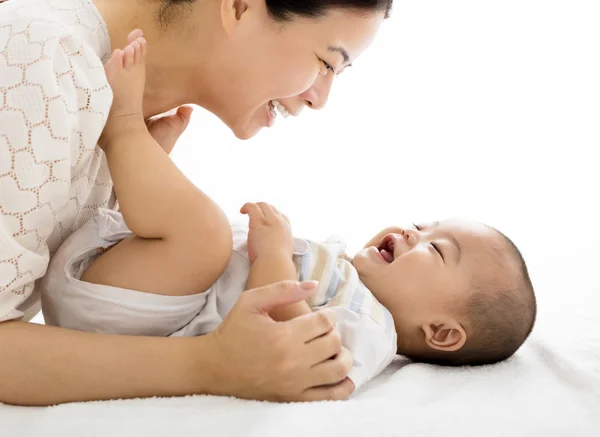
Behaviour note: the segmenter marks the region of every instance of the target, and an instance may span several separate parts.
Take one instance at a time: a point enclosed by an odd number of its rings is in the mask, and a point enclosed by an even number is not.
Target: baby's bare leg
[[[192,294],[204,291],[214,283],[226,268],[232,248],[230,224],[223,211],[182,174],[148,132],[143,118],[142,105],[145,76],[146,41],[141,36],[133,41],[123,50],[116,50],[106,66],[106,74],[114,93],[114,103],[100,144],[105,152],[124,220],[137,238],[123,242],[101,256],[88,270],[82,278],[86,281],[161,294]]]

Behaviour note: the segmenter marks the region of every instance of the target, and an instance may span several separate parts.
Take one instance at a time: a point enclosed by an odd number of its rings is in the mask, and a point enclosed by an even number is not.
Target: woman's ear
[[[465,330],[461,324],[454,320],[449,320],[443,322],[423,324],[422,329],[425,335],[425,341],[427,345],[433,349],[450,352],[460,350],[466,342],[467,335]]]
[[[245,0],[221,0],[221,19],[224,31],[228,38],[233,38],[239,26],[249,13],[250,9],[249,1]]]

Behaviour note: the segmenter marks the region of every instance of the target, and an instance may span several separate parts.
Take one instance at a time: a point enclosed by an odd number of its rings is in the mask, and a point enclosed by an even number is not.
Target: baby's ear
[[[467,335],[465,330],[461,324],[454,320],[448,320],[434,323],[423,324],[422,329],[425,335],[425,341],[428,346],[437,350],[451,352],[456,351],[462,348],[466,342]]]

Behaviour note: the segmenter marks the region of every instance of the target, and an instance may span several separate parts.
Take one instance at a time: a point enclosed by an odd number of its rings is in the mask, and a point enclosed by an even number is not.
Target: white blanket
[[[25,408],[0,405],[0,437],[63,437],[242,436],[257,437],[334,436],[389,437],[393,436],[420,437],[600,437],[600,289],[597,285],[596,274],[598,256],[595,248],[600,246],[600,240],[571,243],[568,251],[538,251],[531,259],[530,267],[540,303],[540,316],[532,337],[512,359],[498,365],[475,368],[453,369],[395,361],[380,377],[369,383],[349,401],[305,404],[275,404],[207,396],[68,404],[49,408]]]
[[[156,399],[69,404],[50,408],[28,408],[4,406],[0,408],[0,435],[9,437],[74,436],[233,436],[237,435],[257,437],[306,436],[457,436],[518,437],[549,436],[590,437],[600,435],[600,319],[581,319],[578,327],[573,325],[565,335],[552,341],[536,335],[517,357],[496,366],[467,369],[443,369],[421,364],[408,364],[401,360],[394,362],[383,374],[348,401],[321,403],[285,405],[206,396],[166,399]]]

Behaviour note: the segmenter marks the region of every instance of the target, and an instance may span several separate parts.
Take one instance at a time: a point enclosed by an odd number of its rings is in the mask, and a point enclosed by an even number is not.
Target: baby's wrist
[[[288,259],[292,260],[293,253],[293,249],[289,249],[280,247],[276,247],[267,251],[259,252],[256,255],[255,261],[259,259],[264,260],[271,260]]]

